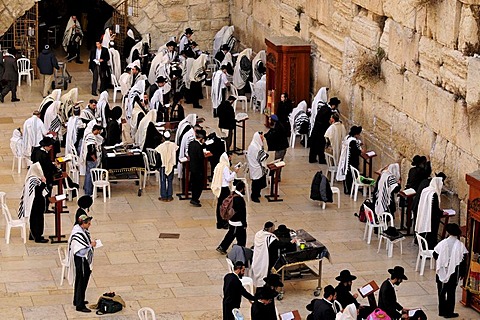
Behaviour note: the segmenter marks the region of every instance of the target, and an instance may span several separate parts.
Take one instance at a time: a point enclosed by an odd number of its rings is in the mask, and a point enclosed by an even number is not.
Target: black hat
[[[166,82],[166,78],[162,76],[160,76],[156,79],[156,83],[164,83]]]
[[[103,127],[99,125],[94,125],[92,129],[92,131],[97,130],[101,130],[99,131],[103,130]]]
[[[270,228],[274,226],[274,223],[270,221],[267,221],[264,225],[264,229],[266,229]]]
[[[225,50],[229,51],[230,49],[228,44],[224,44],[221,46],[221,50]]]
[[[206,136],[206,131],[202,129],[197,130],[195,132],[197,137],[201,138],[205,138]]]
[[[441,177],[443,181],[445,181],[447,177],[445,174],[446,173],[440,172],[438,173],[436,173],[435,176],[437,177]]]
[[[278,226],[277,230],[281,232],[290,232],[290,229],[287,228],[286,225],[282,224]]]
[[[54,140],[50,137],[45,137],[40,141],[39,145],[43,147],[44,146],[50,146],[54,144]]]
[[[190,28],[186,28],[185,30],[185,34],[192,34],[195,32]]]
[[[416,165],[420,164],[421,157],[419,155],[415,155],[412,160],[411,165],[414,166],[418,166]]]
[[[362,130],[362,127],[360,126],[352,126],[349,133],[349,136],[354,136],[358,134],[361,134]]]
[[[445,228],[449,235],[456,236],[458,237],[459,236],[463,233],[462,232],[458,224],[454,223],[448,223]]]
[[[198,46],[198,44],[194,41],[192,41],[191,44],[191,46]]]
[[[332,97],[329,101],[328,105],[329,103],[329,105],[333,105],[337,106],[342,102],[336,97]]]
[[[168,41],[166,45],[167,47],[171,46],[176,47],[177,45],[178,44],[174,41],[169,41],[169,43]]]
[[[337,281],[342,282],[349,282],[354,280],[358,278],[357,277],[351,274],[349,270],[343,270],[339,273],[341,274],[335,278]]]
[[[403,280],[407,280],[409,279],[405,276],[404,269],[404,268],[400,266],[396,266],[392,269],[388,269],[388,272],[391,274],[392,278],[403,279]]]
[[[83,195],[85,196],[80,197],[77,201],[78,206],[83,209],[87,209],[90,208],[93,203],[93,199],[92,196],[87,195]]]
[[[118,120],[122,115],[122,111],[121,107],[118,106],[114,107],[111,111],[111,118],[115,120]]]
[[[263,281],[267,284],[274,287],[282,287],[284,286],[280,279],[280,275],[276,274],[269,274],[267,277],[263,278]]]
[[[278,292],[277,292],[274,290],[266,290],[262,288],[263,289],[258,288],[255,297],[258,299],[266,300],[270,300],[273,299],[278,296]]]
[[[335,294],[335,288],[331,285],[326,285],[328,286],[324,287],[324,297],[327,298],[330,296]]]
[[[227,100],[230,101],[234,102],[235,101],[238,99],[234,96],[232,95],[230,95]]]

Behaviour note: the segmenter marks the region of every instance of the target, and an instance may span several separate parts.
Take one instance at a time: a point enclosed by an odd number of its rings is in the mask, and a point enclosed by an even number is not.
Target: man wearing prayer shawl
[[[138,145],[140,149],[145,150],[145,145],[147,142],[147,135],[150,124],[152,124],[155,131],[160,135],[156,130],[154,126],[154,124],[156,121],[157,115],[157,111],[155,110],[150,110],[146,115],[140,122],[134,137],[134,141],[136,145]],[[151,139],[155,138],[151,136],[150,139]]]
[[[79,129],[85,129],[85,124],[81,121],[79,117],[80,113],[80,108],[78,105],[73,108],[73,115],[68,119],[67,126],[67,133],[65,141],[65,154],[72,154],[79,155],[79,141],[81,140],[81,136],[79,134]]]
[[[334,156],[335,166],[338,165],[342,147],[342,143],[346,135],[346,130],[342,122],[340,122],[338,113],[332,113],[330,123],[331,123],[324,135],[326,142],[326,146],[331,146],[332,152],[333,158]]]
[[[188,93],[188,100],[193,104],[193,108],[201,108],[203,107],[199,104],[199,100],[203,98],[201,83],[205,78],[206,74],[205,71],[205,67],[207,56],[206,54],[202,54],[202,55],[193,61],[192,66],[190,72],[188,76],[190,81],[190,89]]]
[[[84,63],[80,59],[80,48],[82,43],[83,33],[81,26],[76,16],[71,16],[67,24],[64,34],[62,45],[65,51],[68,53],[67,60],[71,60],[76,59],[76,63]]]
[[[291,130],[292,130],[297,134],[307,134],[308,132],[309,123],[309,119],[306,113],[307,109],[307,103],[303,100],[293,109],[289,115],[289,121],[291,125]],[[303,141],[304,144],[307,141]]]
[[[62,124],[61,133],[61,137],[65,136],[66,132],[66,125],[69,119],[73,113],[73,108],[79,105],[78,98],[78,88],[72,88],[72,89],[60,96],[60,100],[61,104],[59,112],[60,120]]]
[[[44,124],[40,118],[40,111],[34,111],[32,116],[24,122],[23,129],[24,134],[23,141],[24,150],[23,153],[25,157],[30,158],[32,151],[33,147],[38,147],[41,140],[48,134],[48,130],[46,129]]]
[[[135,103],[140,103],[141,97],[143,97],[143,95],[145,91],[145,80],[140,80],[131,88],[128,94],[128,99],[126,104],[124,105],[126,106],[125,113],[127,120],[130,124],[131,125],[132,114],[133,108]]]
[[[136,132],[141,121],[148,111],[145,110],[140,103],[134,102],[134,107],[132,113],[132,117],[130,123],[130,135],[132,138],[135,137]]]
[[[398,163],[395,163],[388,165],[387,169],[382,171],[379,179],[376,184],[374,192],[373,201],[375,204],[375,214],[380,215],[384,212],[388,212],[394,215],[396,208],[395,197],[395,193],[399,192],[401,187],[400,182],[400,169]]]
[[[173,180],[173,169],[176,164],[176,152],[179,147],[175,143],[170,141],[170,131],[165,131],[163,135],[165,139],[165,141],[155,148],[155,151],[159,153],[160,156],[161,166],[159,170],[160,174],[160,196],[159,200],[168,202],[173,201],[173,188],[172,184]]]
[[[229,45],[228,47],[229,40],[232,36],[234,31],[234,26],[223,26],[216,34],[214,38],[213,50],[213,54],[216,55],[219,50],[225,46],[230,49]]]
[[[261,190],[267,186],[266,177],[267,170],[266,167],[266,160],[268,156],[264,149],[263,142],[264,140],[263,133],[255,132],[251,142],[248,148],[247,157],[247,161],[249,168],[250,177],[252,181],[251,200],[258,203],[260,202]]]
[[[122,110],[118,105],[112,109],[110,113],[110,117],[108,121],[106,129],[105,146],[112,146],[121,142],[122,142],[122,137],[121,139],[122,133],[121,127],[122,125],[120,119],[122,114]]]
[[[252,62],[253,70],[253,84],[254,84],[261,79],[261,78],[265,72],[266,68],[265,69],[266,61],[266,54],[265,50],[260,50],[255,57]]]
[[[336,175],[336,181],[344,181],[344,194],[350,194],[350,190],[352,186],[353,180],[353,175],[349,167],[352,166],[358,170],[359,164],[359,158],[362,152],[362,144],[360,140],[360,135],[362,131],[362,126],[352,126],[348,135],[344,139],[342,143],[342,147],[338,164],[338,169]]]
[[[79,161],[85,165],[85,173],[84,190],[86,195],[93,195],[93,185],[90,170],[97,167],[100,162],[101,151],[100,150],[101,144],[97,138],[97,137],[101,132],[103,128],[101,126],[94,124],[91,132],[87,132],[87,128],[85,131],[86,134],[83,141],[80,158]]]
[[[112,40],[109,44],[109,48],[108,49],[110,56],[109,64],[111,69],[111,74],[114,75],[117,80],[117,82],[120,77],[122,68],[121,67],[121,63],[119,51],[114,48],[114,43]]]
[[[419,203],[415,225],[415,231],[427,240],[429,250],[432,250],[437,245],[440,220],[443,215],[443,211],[440,207],[441,197],[441,193],[443,185],[443,181],[441,177],[435,177],[431,179],[429,187],[425,188],[421,193]]]
[[[228,228],[228,221],[222,219],[220,212],[220,208],[224,200],[230,195],[233,188],[233,181],[236,177],[236,173],[238,172],[239,168],[235,168],[232,172],[230,169],[230,158],[226,152],[221,155],[219,163],[215,167],[212,180],[211,187],[212,192],[217,200],[216,213],[216,229]],[[226,247],[224,250],[223,251],[226,251]]]
[[[106,128],[108,120],[110,116],[110,107],[108,101],[108,91],[104,90],[106,91],[101,92],[99,99],[96,105],[95,112],[95,119],[98,119],[100,125],[104,128]]]
[[[310,121],[311,125],[310,130],[309,142],[308,146],[310,147],[309,156],[309,162],[314,163],[318,161],[321,164],[325,164],[326,162],[324,154],[325,144],[325,140],[324,135],[330,125],[330,119],[332,111],[329,105],[328,107],[326,96],[327,91],[325,87],[320,89],[319,93],[316,98],[312,104],[312,109]],[[315,102],[319,99],[316,105]]]
[[[38,162],[31,165],[27,173],[21,197],[18,213],[18,219],[28,219],[30,223],[30,235],[29,239],[39,243],[46,243],[49,241],[43,237],[44,227],[44,215],[46,208],[46,201],[45,197],[48,193],[46,189],[46,181],[40,163]]]
[[[19,158],[23,157],[24,146],[23,145],[23,137],[22,133],[19,128],[13,130],[12,136],[10,139],[10,147],[12,152],[15,157],[19,157]]]
[[[254,286],[258,288],[265,284],[264,278],[266,278],[278,258],[278,244],[279,242],[277,236],[273,232],[275,229],[275,225],[269,221],[265,223],[264,228],[256,233],[254,239],[254,250],[251,268],[252,277]]]
[[[233,79],[233,83],[239,91],[243,90],[243,89],[251,76],[252,68],[252,64],[251,60],[252,50],[251,48],[247,48],[238,55],[236,63],[234,68]]]
[[[73,303],[76,308],[76,311],[90,313],[92,311],[86,307],[86,291],[93,266],[93,259],[94,249],[96,246],[96,240],[92,240],[89,230],[91,224],[92,216],[81,215],[75,223],[68,241],[68,261],[69,265],[67,278],[70,285],[74,284],[74,296]]]
[[[88,104],[87,107],[82,110],[81,110],[79,118],[86,124],[93,120],[96,120],[96,116],[97,100],[93,99],[90,99]]]
[[[222,65],[219,70],[216,71],[213,75],[212,79],[211,98],[214,118],[217,114],[217,108],[225,99],[227,89],[230,85],[227,76],[227,65]]]
[[[266,94],[267,96],[266,83],[266,75],[264,70],[261,77],[254,85],[254,94],[257,99],[257,101],[260,101],[260,110],[262,113],[265,108],[267,99]],[[257,105],[254,107],[257,108]]]
[[[454,318],[460,316],[454,311],[456,300],[455,293],[459,280],[463,278],[466,274],[466,264],[468,252],[464,244],[458,239],[462,233],[460,227],[456,224],[448,224],[445,226],[449,237],[443,240],[435,246],[433,256],[436,260],[436,278],[438,297],[438,306],[439,316],[446,318]]]
[[[179,155],[178,159],[182,158],[187,157],[188,153],[188,146],[195,138],[195,132],[193,128],[196,124],[196,114],[188,114],[179,124],[175,138],[175,142],[180,148],[178,149]],[[179,179],[182,179],[183,165],[180,161],[177,166],[178,176]]]
[[[125,62],[129,57],[131,50],[135,44],[136,42],[134,35],[134,32],[130,29],[128,29],[127,34],[127,36],[124,41],[123,52],[123,58]]]

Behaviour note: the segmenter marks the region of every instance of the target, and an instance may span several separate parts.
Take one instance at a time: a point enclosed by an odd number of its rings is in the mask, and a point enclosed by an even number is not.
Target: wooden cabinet
[[[462,303],[480,312],[480,228],[480,170],[466,175],[466,180],[469,186],[469,197],[467,209],[467,217],[466,244],[469,254],[468,273],[464,280],[462,299]]]
[[[267,48],[266,66],[267,68],[267,91],[274,90],[273,105],[272,113],[276,113],[276,106],[280,100],[281,93],[287,92],[295,107],[300,101],[305,100],[310,104],[310,56],[311,48],[310,44],[299,38],[295,37],[273,37],[265,40]]]

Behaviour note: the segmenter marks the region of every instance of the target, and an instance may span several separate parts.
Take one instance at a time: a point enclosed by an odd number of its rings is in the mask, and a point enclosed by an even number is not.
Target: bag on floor
[[[121,311],[126,305],[124,301],[121,297],[122,296],[117,295],[113,292],[109,293],[106,293],[101,296],[98,300],[97,305],[93,305],[92,308],[94,309],[98,309],[95,314],[100,315],[114,313]]]
[[[365,223],[367,220],[366,214],[364,209],[364,205],[368,207],[373,210],[374,210],[374,206],[371,200],[370,199],[366,199],[361,206],[358,213],[354,213],[354,216],[358,217],[359,221],[363,223]]]
[[[391,319],[386,312],[379,308],[376,308],[367,318],[367,320],[391,320]]]
[[[224,199],[220,207],[220,215],[222,219],[228,221],[235,213],[234,209],[233,208],[233,198],[237,196],[233,191],[228,197]]]

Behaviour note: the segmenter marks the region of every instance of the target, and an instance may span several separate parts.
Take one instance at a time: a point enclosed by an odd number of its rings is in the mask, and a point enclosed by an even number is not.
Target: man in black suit
[[[54,140],[49,137],[44,137],[40,142],[40,147],[35,147],[32,152],[31,157],[31,161],[34,163],[39,162],[43,172],[46,179],[47,187],[50,191],[53,184],[54,175],[57,171],[57,168],[52,162],[49,154],[54,144]]]
[[[222,102],[217,109],[218,125],[220,129],[228,130],[228,134],[225,140],[226,144],[227,151],[229,151],[232,143],[233,132],[236,126],[235,111],[233,105],[236,99],[234,96],[230,96],[227,100]]]
[[[306,309],[312,312],[311,314],[307,316],[307,320],[335,320],[336,314],[333,304],[336,297],[335,288],[331,285],[329,285],[324,288],[324,299],[316,299],[312,300],[310,304],[306,306]]]
[[[379,300],[378,307],[384,311],[388,314],[392,320],[401,318],[403,313],[409,312],[405,309],[397,302],[397,299],[394,286],[399,286],[404,280],[408,280],[404,273],[404,268],[400,266],[396,266],[392,269],[388,269],[388,272],[391,274],[390,279],[386,279],[382,284],[379,291]]]
[[[234,317],[232,311],[235,308],[240,308],[241,300],[242,296],[251,301],[255,301],[255,297],[251,294],[244,288],[240,279],[244,276],[245,270],[245,264],[241,261],[237,261],[234,266],[234,269],[233,273],[229,273],[224,277],[223,294],[224,295],[223,302],[223,320],[234,320]]]
[[[4,97],[11,91],[12,93],[11,102],[16,102],[20,101],[16,95],[18,76],[18,70],[16,56],[15,58],[16,50],[13,48],[9,48],[7,53],[3,56],[3,75],[0,74],[0,79],[2,83],[3,88],[0,94],[0,102],[4,103]]]
[[[352,286],[353,282],[357,277],[351,274],[349,270],[341,270],[340,275],[335,278],[339,283],[335,289],[336,293],[336,301],[341,304],[343,310],[345,308],[349,305],[353,303],[359,312],[359,319],[367,318],[370,313],[374,310],[374,306],[371,304],[376,302],[373,294],[371,299],[369,296],[369,301],[372,306],[363,306],[357,301],[358,295],[357,293],[351,293]]]
[[[107,48],[102,47],[101,42],[97,41],[95,47],[91,50],[90,55],[89,69],[91,70],[93,74],[92,91],[92,95],[97,96],[97,92],[98,80],[100,77],[100,92],[104,92],[107,88],[109,73],[108,65],[107,63],[110,58]]]
[[[206,135],[206,130],[200,129],[195,131],[195,140],[191,141],[188,147],[188,153],[190,169],[190,178],[192,197],[190,204],[196,207],[201,207],[199,199],[201,195],[203,189],[204,177],[204,159],[205,157],[203,149],[203,145]]]

